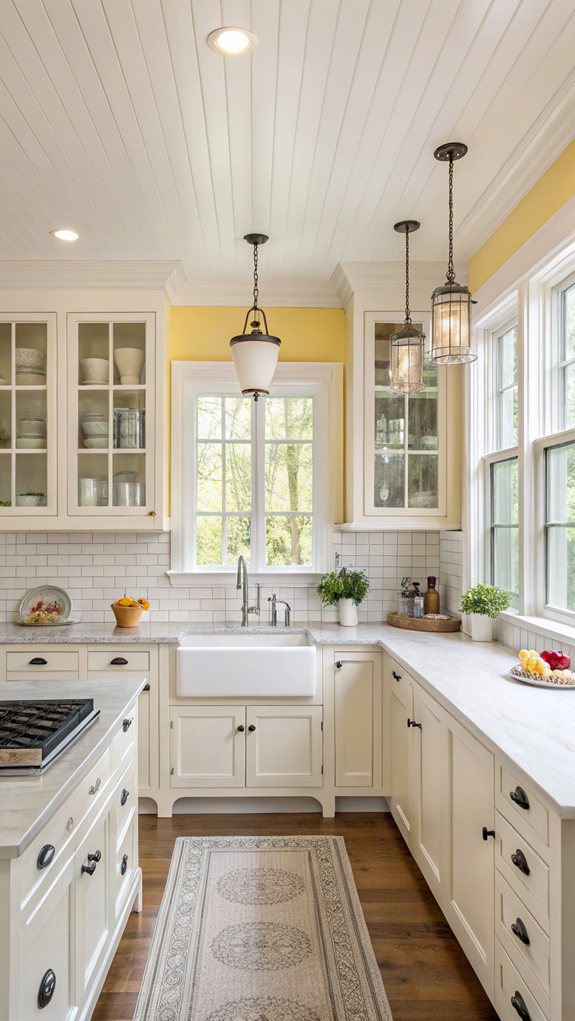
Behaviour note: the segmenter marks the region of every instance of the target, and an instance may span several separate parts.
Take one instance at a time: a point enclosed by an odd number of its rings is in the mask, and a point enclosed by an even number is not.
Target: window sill
[[[171,570],[167,572],[172,587],[214,586],[236,586],[237,571],[185,572]],[[266,586],[301,587],[316,586],[322,578],[322,572],[305,571],[307,572],[285,571],[253,573],[248,571],[250,583],[259,583]]]
[[[525,616],[507,611],[503,611],[498,617],[506,624],[511,624],[517,627],[527,630],[534,630],[550,637],[568,641],[570,645],[575,645],[575,627],[551,619],[546,617],[536,616]]]

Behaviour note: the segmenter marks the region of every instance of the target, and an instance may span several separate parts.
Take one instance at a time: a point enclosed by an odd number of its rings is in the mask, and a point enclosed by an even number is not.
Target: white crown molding
[[[339,263],[332,277],[332,282],[338,293],[342,307],[346,309],[353,294],[360,295],[362,305],[368,309],[370,302],[374,309],[402,307],[405,288],[405,269],[402,261],[354,262]],[[410,284],[411,304],[413,308],[428,307],[433,289],[444,282],[446,271],[446,260],[442,261],[411,261],[410,266]],[[457,263],[455,267],[457,280],[464,284],[467,280],[467,269],[465,265]]]
[[[509,214],[528,193],[575,136],[575,70],[565,80],[522,139],[504,165],[457,227],[457,243],[465,251],[469,250],[471,256],[476,253],[506,219]]]
[[[55,289],[126,289],[165,290],[168,281],[177,268],[178,262],[165,260],[124,260],[120,261],[104,260],[12,260],[0,262],[0,290]]]
[[[169,278],[166,288],[168,299],[173,306],[195,306],[248,307],[251,297],[251,282],[244,277],[192,277],[187,279],[180,265]],[[260,299],[264,308],[275,307],[339,308],[341,305],[337,291],[331,282],[315,281],[317,282],[291,280],[281,281],[267,279]]]

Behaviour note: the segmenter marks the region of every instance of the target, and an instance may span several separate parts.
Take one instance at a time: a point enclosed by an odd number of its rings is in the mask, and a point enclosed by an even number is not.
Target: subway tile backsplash
[[[124,592],[149,599],[152,604],[148,620],[200,623],[238,622],[240,618],[241,598],[234,585],[224,584],[215,577],[213,585],[191,585],[185,588],[172,587],[167,574],[170,564],[170,536],[166,532],[153,537],[146,533],[0,533],[0,620],[12,620],[25,591],[45,583],[57,584],[70,592],[76,613],[95,622],[111,621],[110,603]],[[332,565],[338,552],[341,564],[366,568],[371,584],[370,596],[358,610],[361,622],[379,622],[385,619],[387,612],[396,608],[401,577],[408,575],[420,581],[424,591],[427,575],[438,575],[443,607],[455,609],[461,584],[461,532],[441,533],[437,531],[419,532],[333,532]],[[323,608],[313,586],[274,586],[278,596],[291,604],[293,622],[337,621],[337,609]],[[273,587],[263,587],[262,592],[262,620],[267,621],[267,599]]]

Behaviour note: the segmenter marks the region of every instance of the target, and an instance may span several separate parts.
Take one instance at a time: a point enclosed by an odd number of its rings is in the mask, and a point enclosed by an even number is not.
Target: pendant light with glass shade
[[[391,393],[406,394],[415,393],[425,389],[423,378],[424,346],[425,334],[411,321],[409,302],[409,235],[419,229],[420,223],[414,220],[404,220],[395,224],[394,228],[397,232],[405,234],[405,318],[403,326],[397,331],[391,334],[389,341],[390,347],[390,384],[387,388]]]
[[[434,290],[432,296],[432,342],[430,356],[432,361],[441,364],[462,364],[476,361],[477,355],[470,346],[471,336],[471,311],[472,297],[467,287],[456,282],[455,277],[453,253],[453,162],[465,156],[468,150],[464,143],[447,143],[438,147],[434,152],[434,156],[439,162],[449,162],[449,251],[446,283]]]
[[[259,233],[251,233],[244,236],[244,240],[254,246],[254,271],[253,304],[246,314],[242,334],[234,337],[229,341],[236,374],[243,394],[252,396],[256,402],[261,394],[267,395],[277,364],[281,340],[277,337],[269,335],[265,311],[258,306],[259,291],[258,284],[258,247],[269,239],[267,235]],[[250,315],[251,332],[246,332]],[[262,319],[265,331],[261,330]]]

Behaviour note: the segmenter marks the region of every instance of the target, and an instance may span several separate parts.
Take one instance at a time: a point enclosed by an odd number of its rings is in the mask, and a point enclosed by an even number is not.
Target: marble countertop
[[[100,712],[98,719],[39,777],[0,777],[0,859],[20,856],[102,754],[116,733],[127,709],[145,685],[146,679],[123,679],[103,680],[91,687],[90,694]],[[42,681],[10,682],[9,697],[15,699],[49,699],[86,697],[85,682],[71,681],[54,682]]]

